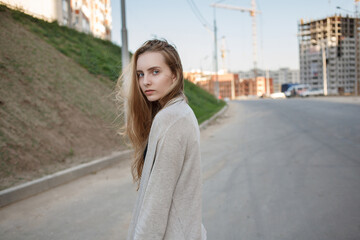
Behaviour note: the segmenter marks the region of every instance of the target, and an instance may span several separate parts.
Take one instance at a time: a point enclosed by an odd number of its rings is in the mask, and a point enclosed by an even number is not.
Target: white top
[[[200,148],[200,133],[197,120],[192,110],[188,105],[183,97],[181,96],[170,101],[163,109],[158,112],[153,121],[150,132],[148,142],[148,146],[141,178],[139,191],[127,237],[128,240],[153,239],[168,239],[175,240],[206,239],[206,231],[202,224],[202,182]]]

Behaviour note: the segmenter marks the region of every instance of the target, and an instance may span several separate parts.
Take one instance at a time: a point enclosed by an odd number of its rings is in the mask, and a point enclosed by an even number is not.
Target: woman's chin
[[[153,102],[160,100],[159,99],[159,97],[155,96],[146,96],[148,100],[148,101]]]

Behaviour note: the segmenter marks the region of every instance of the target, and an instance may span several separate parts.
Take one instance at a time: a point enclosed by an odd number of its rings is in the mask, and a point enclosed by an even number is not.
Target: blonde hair
[[[121,87],[124,93],[117,92],[125,96],[126,102],[124,105],[124,110],[126,114],[126,121],[122,133],[128,137],[134,150],[134,159],[132,163],[131,170],[134,182],[140,183],[141,176],[144,163],[144,152],[148,139],[152,122],[155,116],[167,102],[179,95],[183,94],[184,87],[183,70],[180,58],[175,48],[165,40],[154,39],[147,41],[133,54],[131,62],[127,70],[117,81],[118,91]],[[146,52],[158,52],[162,54],[173,75],[177,78],[169,89],[167,94],[159,100],[151,103],[142,92],[139,85],[137,71],[137,61],[140,55]],[[121,85],[122,80],[129,81],[129,84]]]

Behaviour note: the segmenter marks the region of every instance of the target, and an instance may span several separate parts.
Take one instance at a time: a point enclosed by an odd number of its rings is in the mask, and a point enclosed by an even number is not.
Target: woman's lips
[[[145,93],[146,95],[150,95],[154,92],[156,91],[154,90],[146,90]]]

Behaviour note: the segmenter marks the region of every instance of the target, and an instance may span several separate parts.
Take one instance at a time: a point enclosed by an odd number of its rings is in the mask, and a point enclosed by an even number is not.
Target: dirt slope
[[[0,18],[0,159],[0,189],[15,185],[96,158],[125,148],[121,138],[117,136],[114,126],[116,107],[113,101],[112,91],[115,83],[102,77],[95,77],[70,59],[62,54],[44,41],[26,29],[19,23],[13,20],[8,11],[0,11]]]

